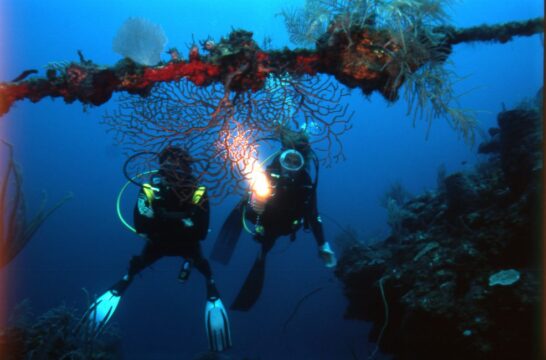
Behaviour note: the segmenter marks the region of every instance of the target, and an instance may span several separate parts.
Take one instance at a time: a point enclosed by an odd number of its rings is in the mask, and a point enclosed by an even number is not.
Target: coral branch
[[[2,176],[2,183],[0,189],[0,268],[4,267],[16,257],[25,247],[39,228],[49,216],[71,198],[73,194],[68,194],[51,208],[45,210],[46,197],[44,192],[41,208],[37,214],[30,221],[28,220],[22,187],[22,174],[13,159],[13,152],[12,145],[2,140],[0,140],[8,149],[6,169]],[[11,190],[10,183],[13,183]]]

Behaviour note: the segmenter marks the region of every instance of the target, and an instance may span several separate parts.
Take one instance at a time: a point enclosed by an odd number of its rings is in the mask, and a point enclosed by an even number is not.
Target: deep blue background
[[[76,196],[48,220],[22,254],[7,268],[9,309],[24,298],[31,298],[36,314],[63,303],[82,308],[85,302],[84,287],[92,293],[101,292],[124,274],[130,257],[140,251],[143,242],[122,227],[115,214],[114,203],[118,191],[124,181],[121,171],[124,158],[100,123],[103,112],[116,106],[114,102],[84,111],[80,103],[68,105],[59,100],[45,99],[38,103],[19,102],[0,121],[0,135],[15,145],[16,159],[23,171],[25,194],[31,215],[38,208],[42,190],[47,190],[50,205],[70,190]],[[77,60],[77,49],[96,63],[110,65],[120,59],[111,49],[111,42],[119,26],[130,16],[142,16],[162,26],[169,40],[168,46],[176,46],[187,55],[186,43],[211,36],[217,40],[235,27],[251,30],[259,44],[265,35],[272,37],[274,48],[290,45],[281,17],[275,16],[287,1],[154,1],[122,1],[0,0],[2,40],[0,50],[5,63],[0,81],[12,79],[25,69],[40,68],[51,61]],[[353,130],[343,137],[346,160],[322,171],[319,192],[319,209],[344,225],[352,225],[365,239],[387,236],[386,213],[378,200],[392,182],[399,181],[413,194],[435,187],[437,168],[444,163],[449,172],[470,168],[480,157],[441,118],[434,122],[427,141],[425,122],[419,121],[413,126],[403,101],[390,106],[378,94],[366,99],[355,89],[348,101],[355,112]],[[345,302],[339,285],[317,257],[314,241],[309,235],[299,234],[297,241],[290,246],[287,239],[280,240],[270,256],[265,289],[259,303],[250,313],[231,313],[234,353],[262,359],[350,359],[350,346],[363,358],[375,345],[367,343],[368,324],[343,319]],[[191,359],[193,355],[206,349],[203,319],[204,283],[197,272],[185,286],[176,281],[180,260],[165,259],[143,274],[126,294],[115,317],[122,330],[124,351],[128,359]],[[503,103],[508,107],[515,105],[524,97],[534,96],[543,82],[543,44],[541,36],[517,39],[505,45],[491,44],[457,45],[450,59],[454,70],[466,79],[456,85],[458,93],[473,90],[461,99],[461,106],[478,110],[481,127],[485,130],[494,124]],[[543,16],[542,0],[494,1],[467,1],[452,7],[453,25],[468,26]],[[235,297],[258,248],[249,237],[244,237],[228,269],[213,263],[218,284],[227,304]],[[212,234],[203,246],[208,254],[221,222],[236,199],[231,199],[212,209]],[[326,283],[330,286],[309,299],[283,335],[282,326],[298,300],[309,291]],[[332,222],[325,220],[325,231],[330,241],[339,231]],[[304,1],[293,1],[295,7]]]

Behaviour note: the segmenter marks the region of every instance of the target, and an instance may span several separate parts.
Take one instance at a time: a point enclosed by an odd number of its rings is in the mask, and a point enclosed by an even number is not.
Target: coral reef
[[[404,211],[400,223],[403,229],[381,242],[368,246],[356,243],[341,256],[336,274],[343,283],[349,304],[346,313],[347,317],[374,322],[370,336],[382,351],[393,354],[396,359],[436,358],[449,359],[529,359],[538,354],[538,307],[540,300],[540,246],[542,219],[542,205],[539,198],[542,193],[542,103],[516,109],[502,112],[498,115],[499,128],[491,129],[492,138],[480,147],[481,151],[491,154],[488,160],[480,164],[471,172],[451,174],[445,178],[443,186],[414,198],[403,205]]]
[[[51,359],[74,360],[78,359],[101,360],[111,360],[122,359],[120,348],[121,338],[113,328],[109,327],[106,332],[98,338],[94,338],[84,331],[76,331],[79,322],[78,311],[62,305],[50,310],[36,318],[31,314],[29,302],[25,300],[13,311],[16,315],[11,321],[10,325],[4,329],[0,329],[0,358],[7,360],[32,359]]]
[[[45,97],[61,97],[68,103],[78,100],[85,104],[100,105],[109,100],[114,92],[125,92],[146,96],[155,83],[186,79],[198,86],[207,86],[213,83],[229,84],[229,89],[237,92],[256,91],[264,86],[266,77],[272,73],[280,76],[285,73],[295,76],[323,74],[329,74],[348,87],[359,87],[366,95],[379,90],[388,100],[396,100],[399,87],[408,77],[424,64],[442,62],[450,54],[452,46],[457,43],[482,40],[506,42],[516,36],[526,36],[543,32],[543,18],[502,25],[484,26],[488,36],[483,36],[478,27],[469,32],[444,25],[431,29],[425,24],[419,24],[421,17],[412,18],[421,13],[419,8],[396,7],[391,9],[401,23],[415,27],[414,42],[409,42],[406,38],[375,23],[358,23],[350,28],[340,25],[339,18],[334,19],[318,42],[315,50],[300,49],[263,51],[252,39],[252,33],[244,30],[235,30],[217,45],[209,41],[205,48],[209,54],[201,57],[198,46],[191,47],[188,61],[182,59],[177,51],[171,51],[171,61],[153,66],[142,66],[126,58],[112,67],[99,66],[89,61],[72,62],[60,69],[49,69],[46,78],[33,78],[17,81],[0,83],[0,115],[4,115],[15,101],[26,99],[36,102]],[[440,104],[434,110],[445,111]]]

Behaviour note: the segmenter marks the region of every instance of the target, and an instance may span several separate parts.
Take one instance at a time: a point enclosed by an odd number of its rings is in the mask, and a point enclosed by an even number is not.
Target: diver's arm
[[[313,193],[311,194],[311,198],[307,210],[307,219],[308,223],[311,228],[316,242],[319,247],[323,245],[326,241],[325,240],[321,217],[318,212],[317,200],[316,189],[313,189]]]
[[[321,217],[318,212],[317,199],[316,188],[314,188],[311,196],[311,200],[308,207],[308,221],[316,241],[319,248],[318,254],[320,258],[324,261],[326,267],[331,268],[335,267],[337,264],[337,260],[334,252],[331,248],[329,244],[325,239],[324,234]]]

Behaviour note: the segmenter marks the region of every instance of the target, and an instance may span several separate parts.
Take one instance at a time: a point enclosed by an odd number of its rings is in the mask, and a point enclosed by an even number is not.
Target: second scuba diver
[[[135,231],[146,238],[146,243],[140,255],[132,257],[129,264],[128,274],[116,283],[104,294],[95,301],[85,315],[84,320],[91,322],[93,331],[97,333],[101,331],[113,314],[121,298],[137,274],[164,256],[179,256],[185,259],[179,277],[183,281],[187,279],[193,266],[206,278],[207,298],[205,312],[205,323],[210,349],[214,351],[221,351],[231,347],[231,341],[229,321],[214,281],[209,263],[203,256],[200,243],[207,236],[210,216],[209,203],[205,187],[198,185],[192,173],[190,156],[186,151],[176,147],[168,146],[159,155],[159,171],[152,171],[151,184],[142,184],[134,210],[134,219]]]
[[[243,227],[253,234],[255,240],[261,244],[260,251],[239,293],[230,308],[234,310],[247,311],[256,303],[262,291],[265,275],[266,256],[274,245],[277,238],[288,235],[294,240],[298,229],[311,229],[318,246],[318,252],[328,268],[335,267],[337,262],[335,255],[324,236],[322,224],[317,208],[318,161],[311,148],[307,136],[304,131],[298,132],[285,129],[281,134],[282,148],[265,170],[265,174],[269,189],[262,194],[259,189],[253,189],[246,198],[239,203],[226,219],[214,246],[211,258],[224,264],[228,264]],[[313,182],[309,172],[310,164],[314,159],[316,169],[315,182]],[[248,229],[247,220],[253,224],[254,230]]]

